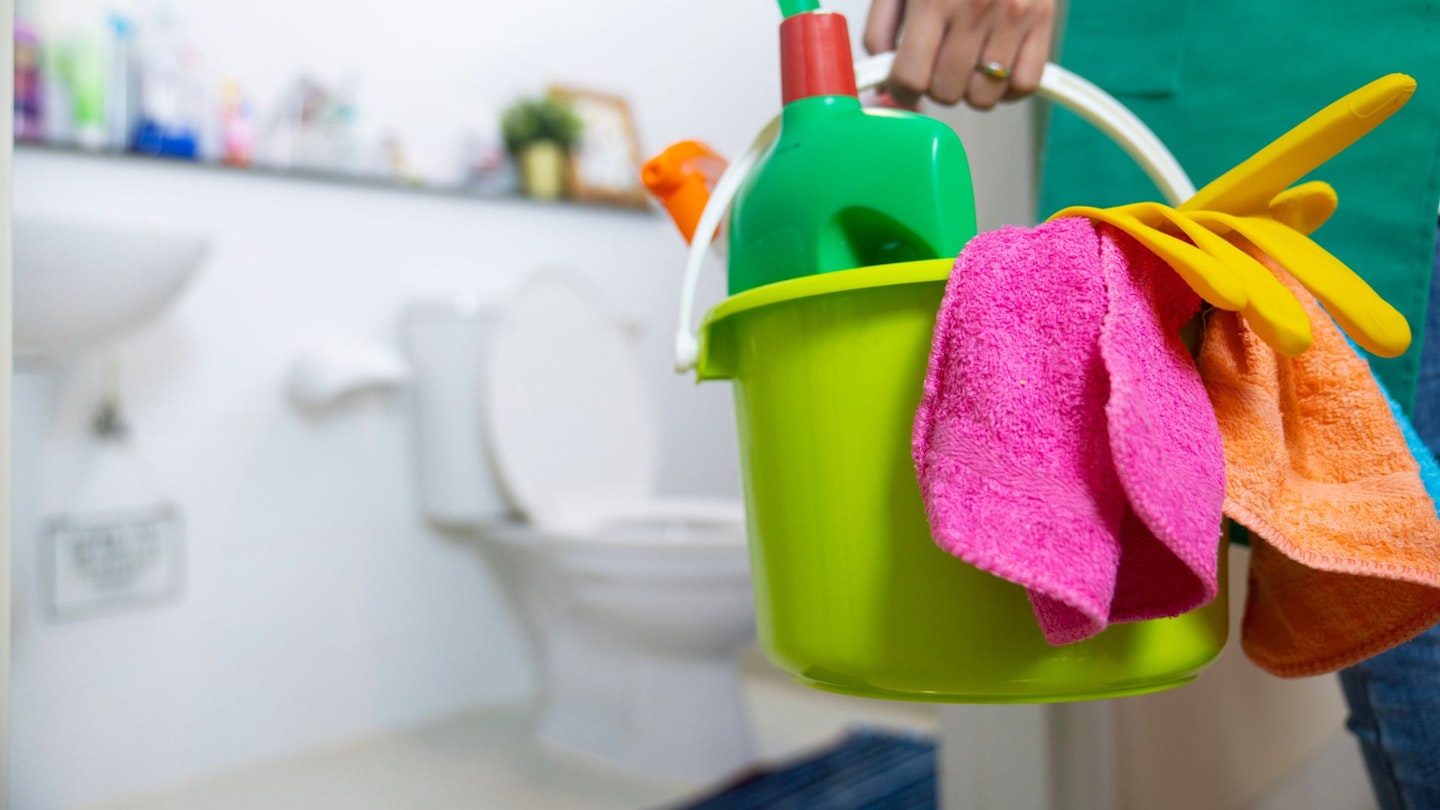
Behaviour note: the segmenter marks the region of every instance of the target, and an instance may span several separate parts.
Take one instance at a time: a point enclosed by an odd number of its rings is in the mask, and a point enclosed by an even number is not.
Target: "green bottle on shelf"
[[[731,294],[790,278],[867,266],[956,256],[976,231],[973,187],[963,146],[952,128],[927,116],[900,110],[862,108],[857,93],[847,25],[843,15],[816,10],[814,0],[779,0],[786,17],[781,26],[783,108],[777,140],[757,164],[737,194],[729,219],[729,290]]]

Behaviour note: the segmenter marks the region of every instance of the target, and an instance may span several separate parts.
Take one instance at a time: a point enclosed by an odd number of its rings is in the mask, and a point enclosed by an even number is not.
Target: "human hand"
[[[1049,58],[1055,23],[1055,0],[872,0],[862,44],[872,53],[897,51],[887,88],[891,96],[902,105],[913,107],[923,95],[948,106],[963,101],[976,109],[988,110],[1002,99],[1013,100],[1033,93],[1038,87],[1042,71]]]

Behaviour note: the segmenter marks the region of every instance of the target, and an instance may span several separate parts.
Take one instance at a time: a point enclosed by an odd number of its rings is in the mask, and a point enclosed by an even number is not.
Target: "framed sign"
[[[572,149],[568,178],[571,197],[580,201],[643,208],[648,206],[648,200],[640,179],[642,156],[628,103],[621,97],[610,94],[557,86],[548,89],[551,96],[568,103],[583,125],[578,144]]]

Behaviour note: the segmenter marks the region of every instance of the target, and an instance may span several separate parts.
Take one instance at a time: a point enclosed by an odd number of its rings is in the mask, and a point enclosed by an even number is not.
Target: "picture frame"
[[[618,95],[566,86],[551,86],[548,91],[549,95],[568,104],[583,124],[579,142],[572,150],[567,175],[571,198],[578,201],[634,208],[648,208],[649,200],[639,177],[643,159],[628,101]]]

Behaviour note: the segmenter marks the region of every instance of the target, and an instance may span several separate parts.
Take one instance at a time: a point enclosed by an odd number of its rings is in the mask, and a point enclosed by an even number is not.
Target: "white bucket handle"
[[[1093,84],[1054,63],[1047,63],[1036,94],[1070,110],[1095,126],[1116,142],[1135,160],[1162,192],[1171,205],[1178,205],[1193,196],[1196,189],[1173,155],[1150,129],[1118,101]],[[743,153],[730,163],[716,185],[696,227],[689,252],[683,281],[675,346],[675,368],[680,374],[694,369],[699,360],[699,339],[693,330],[694,306],[700,273],[712,239],[740,186],[762,154],[775,141],[781,119],[777,116],[767,124]],[[889,75],[894,59],[893,52],[862,59],[855,66],[858,90],[880,86]]]

